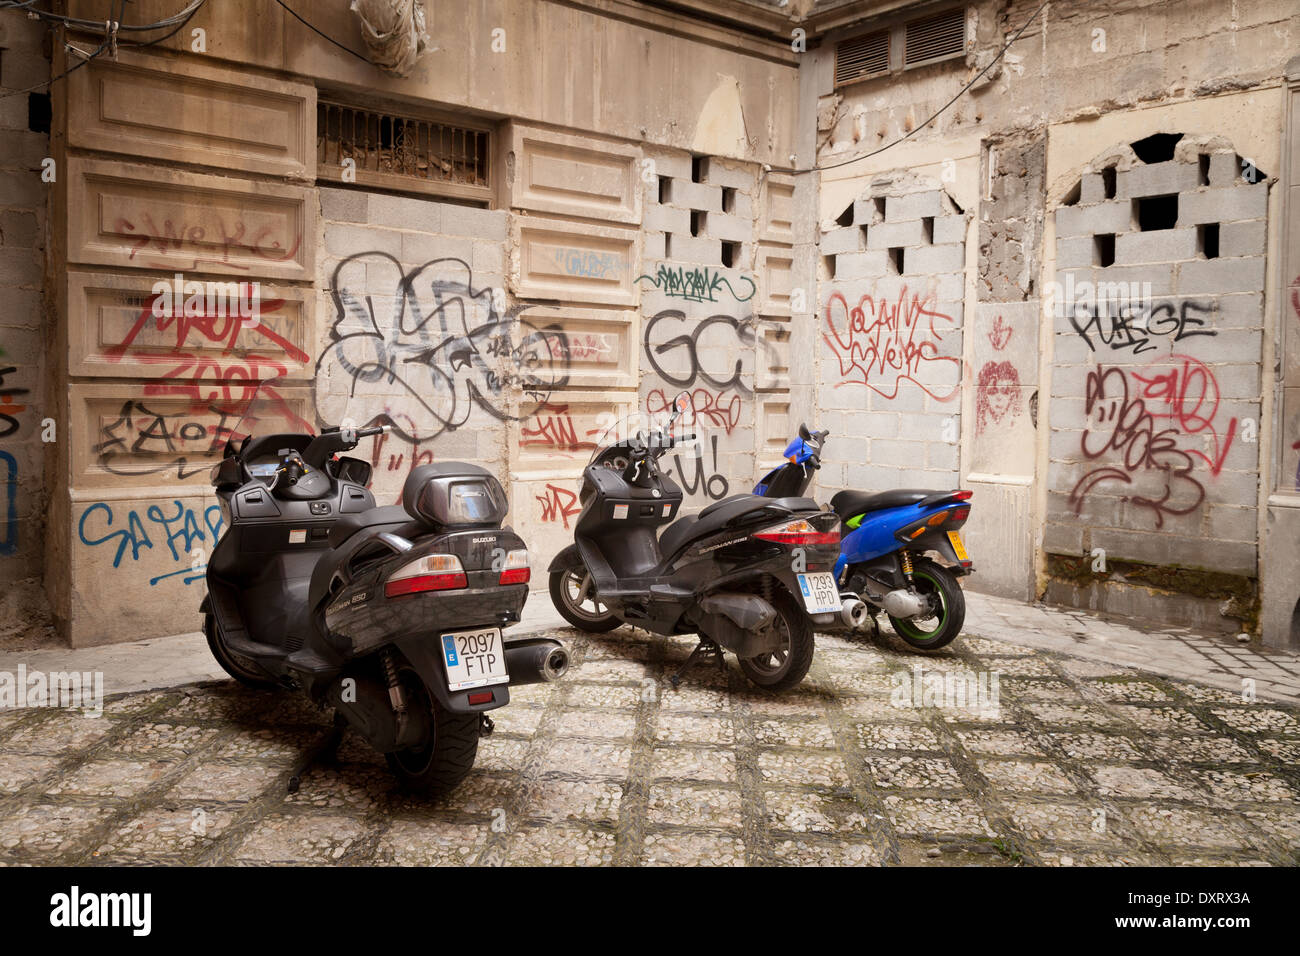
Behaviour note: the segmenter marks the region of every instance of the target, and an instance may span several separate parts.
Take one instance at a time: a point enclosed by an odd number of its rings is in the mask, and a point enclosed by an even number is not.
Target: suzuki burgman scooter
[[[690,404],[688,394],[677,395],[666,429],[620,439],[617,428],[608,430],[583,473],[582,509],[574,528],[575,543],[561,551],[550,565],[550,592],[556,608],[574,627],[591,632],[608,631],[626,622],[661,635],[698,633],[701,641],[684,666],[671,679],[676,687],[685,668],[703,654],[722,662],[721,648],[734,652],[746,677],[759,686],[780,690],[798,684],[807,673],[814,651],[813,625],[833,622],[841,607],[831,568],[840,548],[836,518],[805,498],[738,495],[713,503],[695,516],[677,517],[684,497],[679,486],[657,468],[657,460],[672,447],[695,440],[694,434],[671,434],[672,425]]]
[[[207,564],[204,630],[212,653],[230,676],[252,687],[296,689],[335,711],[335,731],[306,758],[290,781],[290,790],[311,761],[334,750],[346,725],[385,755],[392,770],[408,787],[431,794],[454,788],[473,768],[479,736],[492,728],[486,712],[509,703],[509,685],[557,680],[567,669],[567,654],[557,640],[503,638],[502,629],[518,621],[528,593],[529,565],[525,543],[502,522],[508,507],[502,486],[482,467],[454,462],[427,464],[413,469],[403,487],[402,506],[377,507],[367,486],[372,467],[360,459],[338,456],[388,426],[327,428],[312,436],[279,400],[258,391],[225,444],[224,455],[211,474],[226,527]],[[266,433],[278,425],[292,432]]]
[[[957,637],[964,622],[965,602],[958,578],[974,570],[958,531],[969,517],[971,490],[946,491],[903,489],[878,493],[844,490],[831,497],[830,506],[843,523],[840,555],[833,570],[842,598],[840,625],[855,632],[875,626],[878,610],[885,610],[896,633],[911,647],[928,650],[945,646]],[[821,454],[829,431],[811,432],[803,423],[785,451],[786,462],[768,472],[755,487],[755,494],[770,496],[804,495],[821,463]],[[945,564],[928,557],[927,552],[935,552]]]

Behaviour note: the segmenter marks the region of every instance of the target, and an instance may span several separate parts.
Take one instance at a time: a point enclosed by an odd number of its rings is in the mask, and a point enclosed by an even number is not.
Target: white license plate
[[[500,628],[495,627],[476,630],[448,633],[440,636],[443,658],[446,669],[449,689],[453,691],[481,686],[509,682]]]
[[[800,574],[796,575],[807,612],[813,614],[835,612],[841,610],[841,603],[835,579],[832,573],[828,572]]]

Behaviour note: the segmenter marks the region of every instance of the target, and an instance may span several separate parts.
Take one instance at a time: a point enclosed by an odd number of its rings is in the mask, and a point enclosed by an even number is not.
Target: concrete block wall
[[[414,466],[436,460],[465,460],[505,475],[510,426],[534,408],[518,409],[509,386],[521,373],[512,356],[522,339],[545,337],[522,317],[511,316],[506,305],[504,255],[509,213],[458,206],[426,199],[323,187],[319,188],[321,241],[318,246],[318,336],[314,385],[317,413],[324,423],[392,419],[393,433],[364,442],[354,454],[367,458],[375,469],[372,490],[381,504],[396,503],[404,480]],[[381,358],[398,376],[354,375],[354,371]],[[564,384],[562,363],[555,361],[550,371],[557,392]]]
[[[919,188],[882,178],[850,205],[834,224],[824,223],[821,231],[818,334],[819,378],[817,401],[823,427],[831,428],[833,448],[817,481],[824,498],[843,488],[880,491],[901,487],[956,487],[962,419],[960,397],[964,306],[965,216],[942,188]]]
[[[679,391],[690,392],[692,406],[683,423],[700,437],[698,457],[687,451],[672,453],[661,460],[686,494],[685,509],[695,509],[751,488],[756,465],[756,391],[767,323],[760,313],[762,298],[756,260],[756,218],[760,205],[756,167],[678,151],[647,150],[654,174],[644,183],[643,249],[639,281],[641,337],[638,395],[640,411],[651,418],[665,411]]]
[[[41,180],[43,160],[50,155],[48,128],[48,98],[39,91],[35,94],[9,95],[0,100],[0,294],[6,306],[0,317],[0,583],[7,594],[22,590],[23,611],[34,610],[40,590],[30,585],[42,575],[46,509],[48,503],[41,421],[47,416],[45,398],[46,351],[43,288],[47,226],[45,209],[50,186]],[[44,26],[10,15],[0,26],[0,47],[4,47],[0,79],[7,91],[36,86],[50,76],[50,65],[41,48]],[[17,607],[0,627],[6,629],[19,618]]]
[[[1045,551],[1075,557],[1103,548],[1108,559],[1216,571],[1252,579],[1257,575],[1257,508],[1261,467],[1259,429],[1268,184],[1244,180],[1236,152],[1204,146],[1205,160],[1190,135],[1172,158],[1146,165],[1124,143],[1109,151],[1115,192],[1107,197],[1100,169],[1083,171],[1077,203],[1056,209],[1057,267],[1053,304],[1054,342]],[[1224,630],[1240,629],[1240,610],[1225,617],[1212,608],[1195,611],[1200,620]],[[1134,601],[1108,582],[1091,598],[1121,609]],[[1053,586],[1073,601],[1072,585]],[[1153,198],[1162,206],[1154,214],[1143,204]]]

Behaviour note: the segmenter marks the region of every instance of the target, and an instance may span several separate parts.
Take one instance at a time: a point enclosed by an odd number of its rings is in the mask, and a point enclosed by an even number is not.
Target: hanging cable
[[[955,94],[950,100],[923,122],[904,135],[872,151],[837,162],[822,166],[815,165],[807,168],[794,168],[772,167],[771,171],[785,174],[798,175],[835,169],[873,157],[907,140],[928,126],[965,94],[1000,60],[1048,4],[1051,0],[1044,0],[1041,4],[990,62]]]
[[[313,25],[291,8],[282,0],[274,0],[282,8],[309,29],[333,45],[368,64],[373,66],[369,58],[336,40]]]

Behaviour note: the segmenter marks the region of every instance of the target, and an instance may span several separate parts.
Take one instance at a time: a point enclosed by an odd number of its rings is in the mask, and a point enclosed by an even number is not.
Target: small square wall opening
[[[922,217],[923,241],[928,244],[933,244],[934,240],[934,217]]]
[[[706,168],[707,158],[703,156],[694,156],[692,159],[692,183],[703,183]]]
[[[837,226],[846,227],[851,225],[853,221],[854,207],[851,202],[836,219]]]
[[[1220,223],[1207,223],[1197,226],[1197,250],[1204,258],[1211,259],[1219,257]]]
[[[1094,259],[1097,266],[1105,267],[1115,264],[1115,234],[1099,234],[1094,236]]]
[[[1140,231],[1155,231],[1172,229],[1176,226],[1178,215],[1178,194],[1133,199],[1134,217]]]
[[[1111,199],[1115,198],[1117,189],[1117,173],[1114,165],[1103,169],[1101,172],[1104,199]]]
[[[836,255],[821,256],[825,272],[826,278],[833,280],[836,274]]]
[[[722,212],[728,214],[733,214],[735,210],[736,188],[732,187],[722,187],[721,207]]]
[[[657,200],[661,205],[670,202],[670,185],[671,181],[670,177],[664,176],[658,176],[658,193]]]
[[[862,248],[867,249],[869,230],[869,225],[864,224],[860,226]]]
[[[1202,153],[1198,155],[1198,185],[1207,187],[1210,183],[1210,167],[1211,163],[1209,154]]]
[[[696,210],[692,210],[690,214],[690,235],[697,238],[705,228],[706,214],[704,211]]]
[[[885,220],[886,201],[886,197],[881,196],[873,198],[874,210],[874,221],[881,222]]]
[[[903,275],[905,268],[905,249],[901,247],[888,248],[888,261],[891,273]]]
[[[664,237],[664,260],[670,260],[673,258],[672,251],[672,241],[673,237],[671,233],[667,233]]]
[[[721,263],[724,268],[734,268],[740,258],[741,242],[722,241],[721,246]]]

